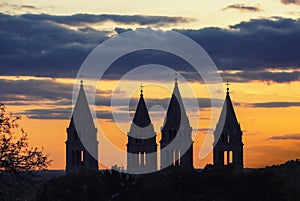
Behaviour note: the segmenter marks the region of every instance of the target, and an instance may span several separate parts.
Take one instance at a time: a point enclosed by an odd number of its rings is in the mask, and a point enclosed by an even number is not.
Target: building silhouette
[[[175,80],[175,84],[170,102],[168,107],[166,116],[161,131],[162,135],[162,139],[160,140],[161,156],[161,169],[165,168],[171,165],[176,166],[180,166],[189,169],[193,169],[193,150],[192,129],[189,122],[183,103],[180,92],[178,86],[177,77]]]
[[[140,97],[135,113],[130,129],[128,133],[127,154],[127,172],[133,172],[137,173],[142,172],[152,172],[157,170],[157,152],[156,133],[154,132],[154,128],[150,118],[146,104],[143,95],[142,85],[141,90]]]
[[[226,96],[221,113],[220,118],[215,130],[214,135],[213,161],[215,167],[218,168],[231,167],[238,170],[243,170],[243,152],[242,131],[239,123],[236,116],[232,102],[230,96],[228,85],[227,82],[227,89]]]
[[[78,95],[73,112],[67,132],[66,151],[66,173],[75,173],[79,172],[83,170],[98,170],[98,151],[97,130],[95,127],[86,96],[83,86],[82,80],[81,83]]]
[[[192,128],[185,110],[182,98],[179,89],[177,79],[175,79],[175,84],[161,131],[162,137],[160,141],[160,170],[170,166],[176,166],[186,170],[193,169],[193,151]],[[66,151],[66,173],[76,173],[85,170],[98,170],[98,151],[97,130],[95,127],[82,82],[81,83],[78,95],[67,132]],[[136,173],[153,172],[158,170],[156,134],[154,130],[144,98],[143,91],[141,85],[141,93],[130,129],[128,133],[127,152],[127,172],[132,173]],[[242,131],[238,122],[231,100],[228,85],[226,95],[220,117],[214,133],[213,163],[216,168],[232,167],[234,169],[243,170],[243,152]]]

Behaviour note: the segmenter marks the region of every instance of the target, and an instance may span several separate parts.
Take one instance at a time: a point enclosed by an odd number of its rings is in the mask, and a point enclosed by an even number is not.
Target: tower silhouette
[[[75,173],[79,172],[83,170],[98,170],[98,151],[97,130],[95,127],[83,86],[83,81],[81,81],[80,89],[78,95],[73,112],[67,132],[66,151],[66,173]]]
[[[219,121],[215,130],[214,135],[215,140],[214,141],[213,155],[214,167],[222,167],[229,166],[239,170],[243,169],[243,152],[242,131],[237,119],[232,102],[230,97],[229,88],[227,82],[227,87],[226,98],[224,102]]]
[[[128,133],[127,154],[127,171],[131,173],[152,172],[157,170],[157,151],[156,134],[154,130],[153,124],[151,122],[147,107],[143,95],[142,85],[141,88],[140,98],[136,110],[130,129]]]
[[[177,77],[175,80],[175,84],[172,95],[164,122],[164,124],[161,130],[162,138],[160,142],[161,154],[161,169],[162,169],[171,165],[176,166],[180,166],[189,169],[193,169],[193,151],[192,130],[183,103],[178,86]]]

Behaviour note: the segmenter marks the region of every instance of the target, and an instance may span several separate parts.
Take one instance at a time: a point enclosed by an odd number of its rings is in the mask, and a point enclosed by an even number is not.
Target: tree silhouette
[[[43,152],[43,149],[39,149],[35,147],[30,147],[28,143],[28,139],[27,134],[23,129],[19,127],[18,122],[21,118],[18,116],[14,117],[11,113],[9,116],[6,112],[6,108],[4,104],[0,103],[0,171],[4,171],[10,173],[14,173],[35,170],[42,170],[46,169],[51,162],[48,158]]]

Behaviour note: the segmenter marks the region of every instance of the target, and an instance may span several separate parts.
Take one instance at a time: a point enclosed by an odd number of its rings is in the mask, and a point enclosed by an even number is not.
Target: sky
[[[21,126],[28,132],[31,145],[42,147],[53,161],[51,169],[63,169],[65,165],[65,150],[66,130],[72,110],[72,96],[75,79],[82,63],[92,50],[104,41],[129,30],[148,29],[167,31],[173,30],[190,38],[203,47],[213,60],[222,78],[230,82],[230,92],[237,116],[243,131],[245,167],[262,167],[283,162],[300,157],[300,127],[299,123],[300,105],[300,0],[253,0],[249,1],[233,0],[214,0],[208,1],[196,0],[148,1],[121,0],[99,1],[95,0],[79,1],[69,1],[13,0],[0,2],[0,101],[7,104],[7,111],[22,115]],[[118,60],[98,86],[95,107],[98,115],[97,124],[107,133],[106,137],[121,150],[126,150],[126,133],[129,129],[130,120],[122,119],[116,125],[112,120],[111,110],[122,116],[126,110],[133,114],[139,94],[139,86],[143,81],[145,98],[158,138],[173,85],[174,74],[170,73],[167,80],[160,79],[158,74],[158,80],[149,79],[145,76],[128,79],[120,83],[118,79],[131,66],[145,65],[154,58],[159,63],[174,66],[187,79],[188,84],[179,79],[179,85],[182,95],[187,102],[187,110],[193,128],[198,128],[199,121],[201,126],[193,132],[195,142],[194,167],[202,168],[208,163],[212,163],[212,154],[200,159],[199,153],[208,128],[211,111],[208,90],[204,83],[196,78],[184,62],[162,52],[136,52]],[[110,152],[100,141],[100,160],[108,161],[109,165],[125,166],[125,156]],[[189,92],[189,87],[194,90],[201,109],[195,111],[189,104],[193,98]],[[112,107],[110,101],[113,93],[118,97],[118,104]],[[86,91],[93,90],[86,79],[84,83]],[[125,98],[132,100],[130,106],[126,103]],[[223,89],[219,95],[225,94]],[[222,98],[217,100],[222,103]]]

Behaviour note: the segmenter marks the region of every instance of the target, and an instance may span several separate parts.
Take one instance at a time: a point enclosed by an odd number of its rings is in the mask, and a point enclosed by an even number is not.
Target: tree
[[[43,149],[39,149],[36,147],[30,147],[28,143],[28,139],[27,134],[23,129],[19,127],[18,122],[20,120],[20,116],[7,115],[6,108],[4,104],[0,103],[0,171],[6,171],[4,172],[14,173],[27,171],[38,170],[42,170],[46,169],[51,162],[48,158],[43,152]]]

